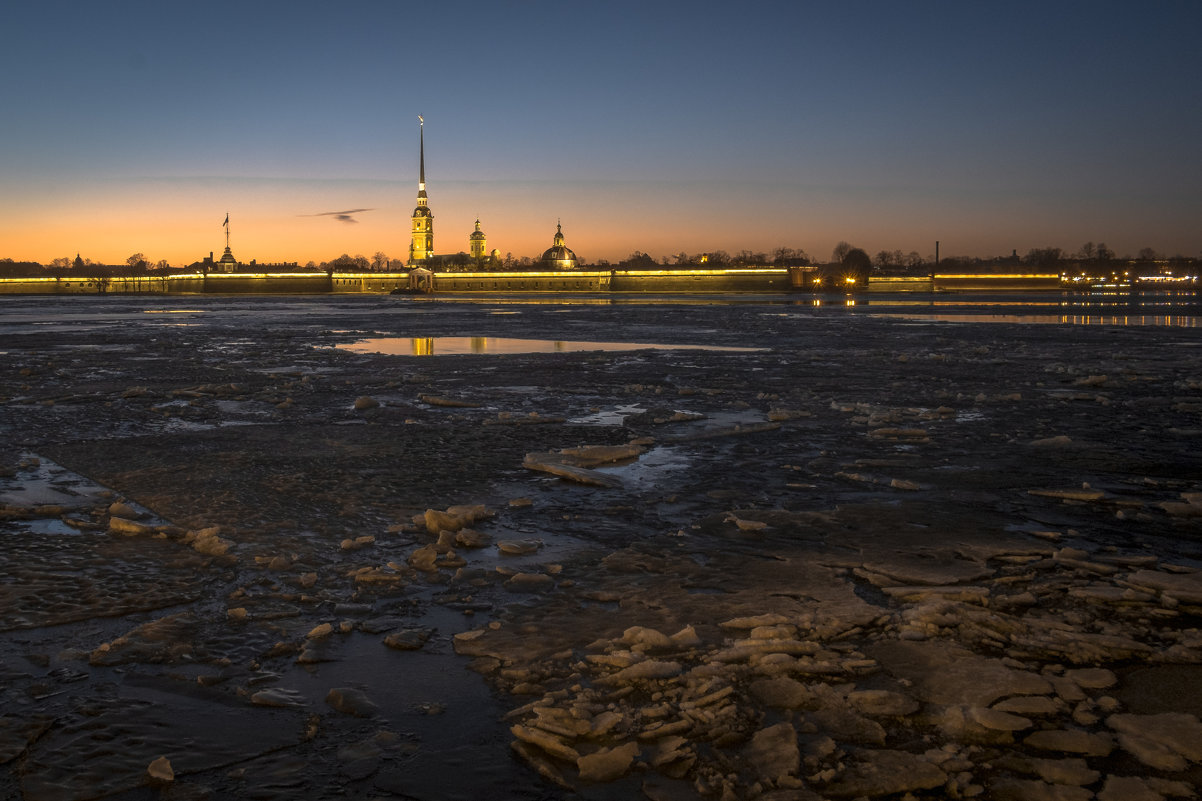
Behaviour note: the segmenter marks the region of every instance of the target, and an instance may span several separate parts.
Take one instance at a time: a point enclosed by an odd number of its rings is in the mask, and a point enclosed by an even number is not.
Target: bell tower
[[[419,188],[417,196],[417,203],[412,216],[412,235],[409,258],[409,267],[419,266],[433,255],[433,216],[428,206],[424,168],[424,120],[419,114]]]
[[[486,235],[482,232],[479,218],[475,223],[475,230],[469,236],[470,255],[472,259],[479,261],[486,257]]]

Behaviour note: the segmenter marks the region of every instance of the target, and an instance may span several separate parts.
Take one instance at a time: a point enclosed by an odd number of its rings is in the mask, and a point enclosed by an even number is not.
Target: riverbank
[[[447,294],[470,293],[693,293],[872,292],[903,293],[949,291],[1038,291],[1062,289],[1059,274],[940,275],[919,278],[881,277],[859,286],[842,278],[837,286],[823,280],[817,270],[806,268],[733,269],[564,271],[542,272],[411,272],[323,273],[221,273],[118,277],[0,278],[0,295],[44,294],[63,295],[124,294],[174,295],[191,294],[385,294],[396,291]]]

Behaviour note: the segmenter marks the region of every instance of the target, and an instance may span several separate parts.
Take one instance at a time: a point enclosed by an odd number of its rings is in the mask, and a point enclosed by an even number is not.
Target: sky
[[[407,258],[417,186],[419,115],[425,118],[426,176],[437,253],[465,252],[476,218],[499,253],[535,257],[551,244],[557,223],[582,261],[619,260],[638,250],[652,255],[798,248],[823,261],[841,240],[869,251],[896,250],[984,257],[1102,241],[1121,255],[1149,247],[1170,255],[1202,256],[1202,63],[1197,48],[1202,2],[972,2],[935,0],[744,2],[642,0],[531,2],[402,0],[81,3],[46,0],[8,5],[0,55],[0,257],[43,262],[67,255],[120,264],[134,253],[180,266],[223,251],[227,212],[233,253],[241,261],[318,263],[346,253]]]

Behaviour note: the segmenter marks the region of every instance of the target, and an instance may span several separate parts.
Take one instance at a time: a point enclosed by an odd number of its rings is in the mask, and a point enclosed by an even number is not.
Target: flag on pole
[[[223,227],[227,227],[229,222],[228,213],[227,214],[223,223]]]

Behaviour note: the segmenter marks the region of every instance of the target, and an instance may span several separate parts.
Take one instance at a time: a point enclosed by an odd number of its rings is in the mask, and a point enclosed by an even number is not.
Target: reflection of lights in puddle
[[[741,352],[759,352],[766,348],[671,344],[523,339],[492,337],[390,337],[362,339],[356,342],[336,345],[337,349],[358,353],[380,353],[390,355],[412,355],[417,356],[479,354],[510,354],[609,351],[663,350],[695,350]]]
[[[871,315],[883,319],[896,319],[923,322],[958,323],[999,323],[1113,326],[1199,327],[1199,317],[1183,315],[1084,315],[963,313],[959,314],[935,313],[883,313]]]

